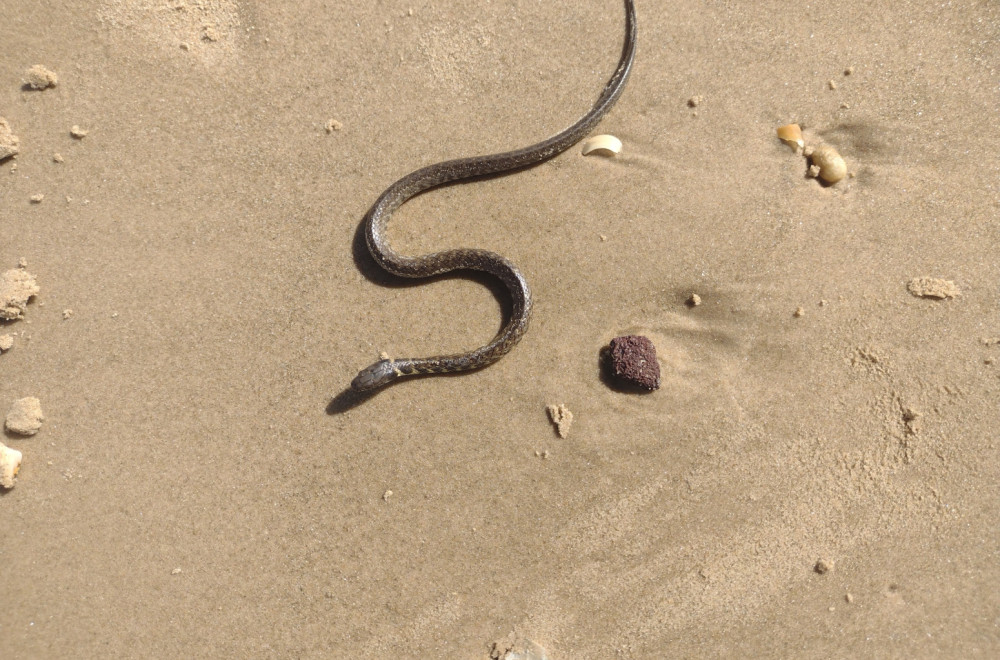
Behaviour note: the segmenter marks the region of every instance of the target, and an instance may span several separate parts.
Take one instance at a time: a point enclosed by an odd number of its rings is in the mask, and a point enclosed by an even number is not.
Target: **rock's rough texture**
[[[58,82],[58,77],[56,73],[48,69],[42,65],[34,65],[25,72],[26,83],[31,89],[38,90],[43,90],[50,87],[55,87]]]
[[[646,337],[637,335],[628,335],[614,338],[610,344],[610,353],[611,365],[614,375],[623,382],[651,391],[660,388],[660,371],[656,356],[655,348],[651,340]]]

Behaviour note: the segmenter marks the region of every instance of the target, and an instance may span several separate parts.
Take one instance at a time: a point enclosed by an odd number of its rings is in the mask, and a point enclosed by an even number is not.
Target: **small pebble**
[[[838,153],[836,149],[829,145],[821,145],[814,149],[810,156],[809,156],[814,166],[810,167],[810,173],[813,173],[813,167],[817,167],[816,172],[813,176],[817,176],[824,182],[828,184],[835,184],[844,178],[847,174],[847,166],[842,156]]]
[[[0,335],[0,353],[6,352],[12,348],[14,344],[14,340],[13,335],[9,334]]]
[[[695,293],[691,293],[686,301],[686,305],[690,307],[696,307],[702,305],[702,300],[700,296]]]
[[[687,105],[692,108],[695,108],[701,105],[704,101],[704,96],[700,95],[696,95],[689,98],[687,102]]]
[[[343,129],[343,125],[340,121],[330,118],[325,125],[325,131],[329,134],[335,131],[340,131]]]
[[[63,163],[64,159],[61,154],[57,153],[53,154],[53,161],[57,163]]]
[[[31,436],[36,434],[40,429],[44,419],[39,400],[34,397],[25,397],[14,402],[5,419],[5,427],[7,431],[18,435]]]
[[[828,86],[830,90],[836,90],[837,88],[837,83],[833,80],[832,79],[828,81]]]
[[[393,495],[393,491],[391,490],[386,490],[383,494],[382,499],[387,502],[392,495]]]
[[[26,83],[29,88],[36,90],[43,90],[50,87],[55,87],[58,82],[58,77],[56,73],[49,70],[45,67],[41,65],[34,65],[25,72]]]
[[[834,567],[834,562],[831,560],[823,559],[819,559],[816,563],[814,567],[815,572],[822,575],[827,573],[833,571]]]
[[[73,138],[78,139],[82,139],[87,136],[89,131],[82,129],[78,125],[74,125],[70,130],[70,134]]]
[[[72,309],[66,309],[62,312],[62,316],[64,320],[68,320],[72,317],[74,313]]]
[[[655,348],[651,340],[643,336],[629,335],[615,338],[611,341],[610,346],[611,365],[615,376],[624,382],[650,391],[658,389],[660,385],[660,369],[657,361]]]
[[[800,318],[805,315],[805,309],[801,306],[797,308],[793,314],[794,317],[799,318]]]
[[[30,202],[33,204],[39,204],[42,202],[44,198],[44,194],[35,194],[30,197]]]

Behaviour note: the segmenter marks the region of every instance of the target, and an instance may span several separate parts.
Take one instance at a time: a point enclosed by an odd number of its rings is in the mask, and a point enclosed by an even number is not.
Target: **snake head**
[[[360,371],[358,375],[354,378],[351,384],[352,389],[359,391],[370,391],[381,387],[397,379],[401,374],[396,368],[392,360],[387,359],[383,359],[371,365]]]

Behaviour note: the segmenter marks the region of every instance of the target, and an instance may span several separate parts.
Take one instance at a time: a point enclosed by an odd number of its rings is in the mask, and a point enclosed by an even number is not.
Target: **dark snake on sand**
[[[420,256],[408,256],[397,253],[387,244],[386,231],[392,213],[409,199],[431,188],[467,179],[512,172],[543,162],[573,146],[595,127],[620,96],[631,71],[636,49],[636,21],[633,0],[624,0],[626,20],[624,45],[618,66],[592,108],[570,127],[537,144],[509,152],[447,161],[421,168],[399,179],[381,194],[364,219],[365,237],[369,251],[380,267],[394,275],[410,278],[425,278],[460,269],[483,271],[500,279],[509,290],[513,303],[510,319],[490,343],[466,353],[423,358],[383,359],[362,370],[350,384],[355,391],[367,391],[379,388],[402,376],[456,372],[484,367],[500,359],[518,342],[527,330],[532,302],[530,290],[521,272],[510,260],[493,252],[477,249],[453,249]]]

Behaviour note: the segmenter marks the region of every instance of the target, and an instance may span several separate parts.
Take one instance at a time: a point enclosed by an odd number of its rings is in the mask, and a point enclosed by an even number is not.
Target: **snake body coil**
[[[412,197],[431,188],[467,179],[516,171],[545,161],[573,146],[595,127],[620,96],[631,71],[636,48],[636,24],[633,0],[624,0],[626,20],[624,45],[618,66],[592,108],[570,127],[535,145],[503,153],[446,161],[419,169],[398,180],[382,193],[364,218],[366,243],[373,258],[383,269],[395,275],[410,278],[425,278],[460,269],[484,271],[500,279],[510,292],[513,304],[510,319],[491,342],[470,352],[424,358],[383,359],[362,370],[352,382],[352,389],[360,391],[374,390],[406,375],[447,373],[474,369],[491,364],[510,351],[527,330],[532,302],[530,289],[519,269],[508,259],[490,251],[475,249],[453,249],[420,256],[406,256],[394,251],[387,242],[386,231],[392,213]]]

